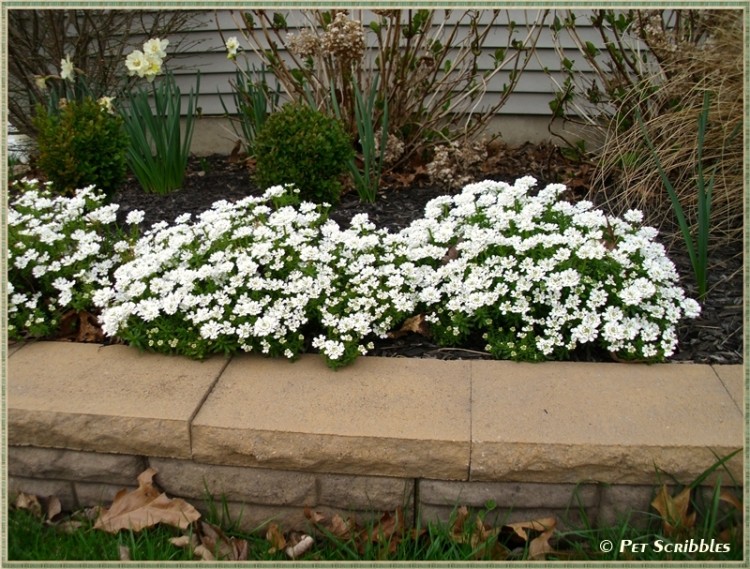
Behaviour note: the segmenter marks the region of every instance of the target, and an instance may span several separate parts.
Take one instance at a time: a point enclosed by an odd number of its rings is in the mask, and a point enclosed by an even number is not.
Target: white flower
[[[154,56],[154,58],[162,59],[166,57],[166,49],[169,44],[169,40],[167,39],[161,40],[157,38],[153,38],[143,43],[143,52],[148,56]]]
[[[134,210],[129,212],[126,218],[126,223],[130,225],[135,225],[139,224],[143,221],[145,217],[145,213],[140,210]]]
[[[61,60],[61,65],[60,78],[71,82],[74,80],[75,70],[74,65],[70,59],[70,55],[66,55],[65,59]]]
[[[98,100],[99,105],[108,113],[114,113],[114,107],[112,102],[115,97],[103,96]]]
[[[135,50],[126,57],[125,63],[130,76],[137,75],[140,77],[144,76],[150,65],[148,59],[142,51],[138,50]]]
[[[226,44],[227,54],[227,58],[232,60],[236,58],[240,45],[238,40],[236,36],[232,36],[227,39]]]
[[[150,82],[154,80],[155,76],[161,72],[162,68],[162,59],[156,55],[150,54],[145,54],[139,50],[135,50],[126,57],[126,65],[130,76],[137,75],[138,77],[145,78]]]

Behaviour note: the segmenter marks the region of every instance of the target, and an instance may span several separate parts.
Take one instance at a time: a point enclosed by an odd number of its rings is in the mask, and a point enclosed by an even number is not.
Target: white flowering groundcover
[[[597,346],[624,360],[661,361],[676,351],[676,326],[681,319],[699,315],[699,303],[684,296],[676,270],[652,228],[641,226],[641,212],[629,211],[621,218],[608,216],[585,201],[572,204],[560,198],[566,186],[550,185],[533,195],[534,179],[526,176],[513,185],[492,181],[469,184],[460,195],[438,197],[426,206],[424,216],[396,234],[374,228],[365,215],[355,216],[346,230],[326,218],[323,207],[296,200],[294,187],[275,187],[232,204],[222,200],[193,220],[185,214],[170,225],[162,221],[137,238],[133,230],[104,232],[102,225],[112,223],[116,205],[102,206],[91,187],[70,198],[52,198],[28,180],[24,194],[13,203],[9,217],[10,255],[9,329],[15,338],[51,334],[56,316],[67,308],[98,307],[103,332],[143,349],[203,358],[215,353],[256,352],[293,359],[313,346],[334,369],[371,350],[373,339],[386,336],[410,316],[423,314],[437,343],[457,346],[471,337],[483,337],[488,351],[496,358],[530,361],[565,359],[577,346]],[[139,223],[138,213],[130,213],[128,223]]]

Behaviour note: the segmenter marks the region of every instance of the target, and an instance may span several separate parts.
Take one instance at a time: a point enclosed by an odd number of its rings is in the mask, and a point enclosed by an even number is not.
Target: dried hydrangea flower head
[[[348,19],[344,12],[338,12],[335,17],[333,22],[328,26],[322,38],[322,47],[326,55],[332,55],[344,63],[353,63],[361,60],[364,54],[366,47],[364,31],[360,21]]]
[[[299,34],[287,34],[286,42],[287,48],[294,54],[301,57],[314,57],[320,53],[321,46],[319,37],[310,29],[302,29]]]

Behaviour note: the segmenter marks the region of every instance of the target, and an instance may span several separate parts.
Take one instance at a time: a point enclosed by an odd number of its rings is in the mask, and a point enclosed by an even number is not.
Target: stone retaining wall
[[[481,510],[489,500],[498,505],[487,518],[492,524],[555,515],[563,527],[580,525],[583,512],[590,524],[609,525],[633,511],[635,523],[645,520],[656,486],[666,479],[689,483],[721,457],[743,446],[744,372],[741,366],[581,364],[529,364],[364,358],[344,370],[331,372],[313,355],[293,363],[246,356],[202,362],[140,353],[127,347],[55,343],[37,343],[12,349],[8,361],[8,474],[11,499],[18,492],[58,496],[67,510],[110,502],[122,487],[135,487],[138,474],[150,466],[159,471],[154,481],[171,497],[183,497],[205,512],[208,494],[219,504],[225,499],[229,513],[248,531],[274,519],[286,529],[306,527],[305,506],[327,514],[338,512],[362,519],[404,506],[410,520],[447,520],[457,505]],[[732,476],[743,481],[743,457],[739,454],[726,465]]]
[[[491,524],[496,524],[556,516],[562,528],[582,525],[582,512],[586,513],[587,523],[608,525],[629,514],[636,521],[645,519],[654,490],[651,486],[586,484],[495,483],[329,474],[203,464],[195,461],[32,447],[9,447],[8,452],[9,493],[12,497],[21,492],[43,496],[57,496],[65,509],[71,511],[97,505],[109,505],[119,490],[136,488],[136,477],[149,466],[157,469],[155,482],[169,497],[182,497],[205,513],[209,510],[208,496],[220,510],[223,506],[245,531],[255,530],[272,520],[287,529],[304,529],[307,525],[304,508],[309,507],[328,516],[337,513],[363,521],[403,507],[409,521],[417,514],[421,523],[438,520],[447,522],[457,506],[467,506],[473,511],[481,511],[491,501],[497,506],[485,519]]]

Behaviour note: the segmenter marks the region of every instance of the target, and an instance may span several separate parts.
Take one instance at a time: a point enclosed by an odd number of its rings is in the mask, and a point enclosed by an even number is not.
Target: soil
[[[742,363],[743,321],[743,272],[742,243],[737,241],[711,251],[710,291],[698,319],[684,321],[679,330],[679,350],[671,359],[699,363],[732,364]],[[122,218],[134,208],[146,211],[144,227],[161,220],[172,222],[178,215],[188,212],[196,214],[207,209],[217,200],[235,201],[260,192],[252,183],[253,163],[247,160],[218,155],[191,159],[184,185],[181,189],[164,196],[144,193],[134,179],[129,179],[114,196],[113,201],[120,204]],[[579,199],[588,194],[594,168],[589,164],[567,159],[559,149],[549,144],[535,145],[529,143],[515,148],[496,144],[483,166],[473,174],[475,180],[490,179],[512,182],[520,176],[533,175],[538,181],[538,187],[543,187],[548,183],[565,183]],[[366,213],[376,225],[396,231],[421,216],[427,201],[451,191],[431,185],[424,168],[417,165],[407,173],[384,177],[376,202],[372,204],[361,203],[355,191],[346,192],[330,214],[342,226],[356,213]],[[450,359],[490,358],[479,345],[467,345],[464,349],[441,348],[422,336],[411,334],[395,340],[378,341],[372,355]],[[680,273],[682,285],[690,296],[696,297],[690,260],[680,240],[668,232],[661,236]],[[608,361],[607,354],[586,353],[575,354],[575,359]]]

